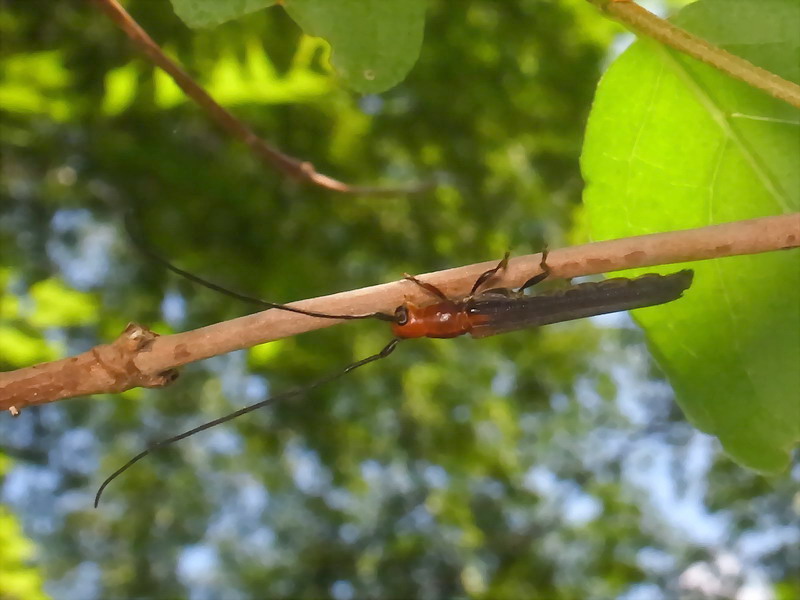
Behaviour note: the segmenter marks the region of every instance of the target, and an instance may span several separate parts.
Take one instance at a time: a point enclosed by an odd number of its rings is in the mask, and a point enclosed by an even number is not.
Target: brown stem
[[[267,165],[275,167],[292,177],[309,182],[322,188],[343,193],[367,195],[393,195],[417,193],[431,189],[434,185],[430,183],[422,183],[401,187],[357,186],[347,184],[316,171],[312,163],[299,160],[284,153],[260,138],[241,121],[220,105],[178,65],[168,57],[156,43],[116,0],[93,0],[126,34],[139,49],[143,53],[156,65],[166,72],[189,97],[207,112],[212,119],[229,134],[242,142]]]
[[[81,355],[0,374],[0,410],[10,410],[76,396],[98,393],[117,393],[137,386],[156,387],[174,380],[174,369],[188,363],[335,324],[339,322],[272,309],[186,332],[158,337],[138,326],[130,325],[118,340],[109,345],[101,345]],[[626,269],[772,251],[800,247],[800,212],[685,230],[599,242],[551,251],[547,261],[554,277],[567,278]],[[360,314],[370,312],[391,312],[407,299],[421,303],[431,301],[415,284],[403,280],[298,302],[291,305],[302,309],[343,314]],[[419,276],[454,298],[466,296],[478,275],[497,264],[495,260]],[[539,270],[540,253],[511,259],[505,272],[498,275],[497,286],[517,287]]]
[[[718,47],[686,31],[651,13],[631,0],[587,0],[636,33],[645,35],[716,68],[795,107],[800,108],[800,85],[782,78]]]

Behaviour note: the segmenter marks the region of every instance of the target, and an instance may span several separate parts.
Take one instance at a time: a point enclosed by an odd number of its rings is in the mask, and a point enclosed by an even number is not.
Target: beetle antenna
[[[149,243],[145,241],[131,209],[127,208],[124,212],[123,217],[125,229],[134,246],[143,254],[172,272],[194,283],[236,299],[263,307],[281,310],[318,318],[344,320],[377,319],[390,322],[395,322],[395,316],[379,312],[357,315],[330,314],[296,308],[288,305],[267,301],[229,289],[187,271],[175,265],[155,251]]]
[[[353,363],[341,370],[320,379],[306,386],[279,394],[216,419],[174,436],[156,442],[132,458],[106,478],[98,489],[94,502],[94,507],[97,508],[102,495],[107,486],[115,479],[149,454],[193,435],[234,419],[268,405],[276,404],[310,392],[315,389],[333,381],[363,366],[389,356],[395,349],[400,340],[396,338],[390,341],[381,351],[366,358]]]

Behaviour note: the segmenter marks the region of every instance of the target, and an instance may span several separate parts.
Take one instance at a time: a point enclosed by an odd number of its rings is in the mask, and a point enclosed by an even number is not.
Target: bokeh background
[[[787,599],[800,597],[800,463],[780,477],[765,479],[730,462],[715,440],[686,424],[641,334],[625,314],[482,339],[404,342],[393,356],[294,402],[268,408],[154,454],[112,484],[97,511],[91,501],[101,480],[144,445],[289,388],[301,385],[380,349],[390,336],[381,322],[350,323],[188,366],[170,389],[63,401],[0,420],[0,598],[335,598],[532,598],[656,600],[683,598]],[[230,287],[283,303],[443,268],[585,241],[580,199],[582,184],[577,162],[596,80],[628,39],[583,0],[448,3],[432,0],[421,58],[404,83],[380,96],[358,96],[341,87],[328,69],[325,43],[305,37],[278,7],[211,30],[189,31],[166,2],[136,0],[125,4],[147,31],[226,107],[279,147],[348,182],[387,185],[436,180],[439,187],[418,197],[347,197],[285,179],[220,132],[169,80],[136,54],[128,40],[92,3],[4,2],[1,8],[0,369],[8,370],[84,351],[117,335],[132,320],[165,334],[243,315],[252,308],[177,278],[144,258],[127,240],[114,205],[132,207],[153,245],[179,265]]]

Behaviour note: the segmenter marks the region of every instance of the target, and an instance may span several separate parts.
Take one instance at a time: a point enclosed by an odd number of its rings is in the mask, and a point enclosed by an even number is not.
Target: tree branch
[[[794,106],[800,109],[800,85],[782,78],[718,47],[686,31],[651,13],[631,0],[587,0],[637,34],[642,34],[714,67],[723,72]]]
[[[170,76],[181,89],[196,103],[224,130],[233,137],[241,141],[263,162],[282,171],[293,178],[309,182],[324,189],[351,194],[383,196],[420,193],[434,187],[433,183],[420,183],[402,187],[358,186],[348,184],[317,172],[312,163],[299,160],[284,153],[260,138],[242,122],[219,104],[177,64],[164,54],[162,50],[123,7],[115,0],[93,0],[125,33],[139,50]]]
[[[169,384],[175,377],[175,368],[199,360],[340,323],[272,309],[174,335],[158,336],[132,323],[114,343],[98,346],[81,355],[0,374],[0,410],[11,410],[77,396],[99,393],[117,393],[136,386],[155,387]],[[551,251],[547,259],[554,277],[567,278],[633,268],[750,254],[800,247],[800,212],[692,229],[599,242]],[[421,303],[431,300],[406,280],[389,283],[297,302],[290,306],[326,313],[351,314],[392,311],[407,299]],[[450,297],[464,297],[479,274],[496,265],[496,260],[428,274],[421,277],[439,287]],[[498,275],[497,286],[517,287],[539,270],[540,253],[510,259],[507,271]]]

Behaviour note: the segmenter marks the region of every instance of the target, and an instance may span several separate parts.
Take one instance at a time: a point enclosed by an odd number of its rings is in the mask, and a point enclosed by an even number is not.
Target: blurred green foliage
[[[769,480],[734,466],[711,440],[684,424],[638,333],[622,321],[570,324],[486,339],[405,342],[393,356],[302,399],[259,412],[149,457],[112,485],[97,512],[90,503],[101,478],[147,444],[291,386],[298,386],[379,349],[389,337],[380,323],[353,323],[189,366],[171,389],[55,403],[0,421],[0,448],[16,461],[3,480],[3,497],[37,546],[35,559],[48,592],[59,598],[193,597],[198,598],[527,598],[692,597],[699,588],[684,576],[691,568],[734,591],[759,581],[767,591],[797,588],[796,470]],[[186,269],[271,300],[287,301],[391,280],[407,272],[422,272],[579,240],[581,177],[576,164],[590,103],[615,31],[582,0],[557,2],[476,0],[454,12],[452,3],[431,1],[420,60],[403,83],[381,95],[355,96],[330,80],[326,49],[304,36],[280,9],[270,9],[208,31],[191,32],[159,2],[131,1],[127,7],[152,37],[265,138],[338,178],[359,183],[404,183],[435,178],[441,185],[423,197],[370,198],[335,195],[287,180],[229,140],[133,51],[117,28],[89,4],[31,2],[2,8],[2,209],[0,213],[1,327],[24,334],[33,363],[56,348],[70,355],[112,338],[131,320],[164,332],[189,329],[235,316],[249,309],[169,275],[140,256],[127,242],[112,204],[132,206],[157,248]],[[23,346],[0,339],[0,370],[18,367]],[[733,555],[739,575],[719,574],[720,562]],[[63,292],[63,308],[50,300]]]
[[[39,571],[30,565],[30,561],[34,554],[33,544],[24,538],[17,521],[13,514],[4,507],[0,506],[0,600],[38,600],[46,598],[42,591],[42,579]],[[7,457],[0,455],[0,477],[4,474],[9,467],[11,462]]]

